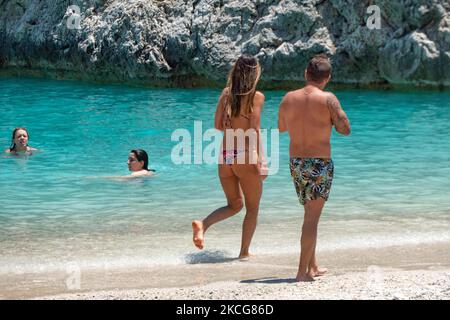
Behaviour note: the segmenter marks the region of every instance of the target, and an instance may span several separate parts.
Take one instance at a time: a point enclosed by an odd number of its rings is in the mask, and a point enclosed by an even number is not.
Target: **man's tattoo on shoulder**
[[[342,108],[339,102],[335,96],[331,96],[327,98],[327,105],[331,115],[331,117],[333,120],[333,122],[337,121],[339,122],[342,120],[340,119],[339,118],[339,110],[343,109]]]
[[[336,112],[341,109],[341,106],[339,102],[335,96],[331,96],[327,98],[327,105],[330,110],[331,113],[331,111]]]

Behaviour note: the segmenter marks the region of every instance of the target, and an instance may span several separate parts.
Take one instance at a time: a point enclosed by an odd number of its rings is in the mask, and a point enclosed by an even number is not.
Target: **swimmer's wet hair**
[[[14,129],[12,135],[12,139],[10,149],[10,151],[14,151],[14,150],[16,146],[14,141],[16,132],[19,130],[24,130],[27,134],[29,140],[29,134],[26,128],[22,127],[18,127]]]
[[[331,63],[327,55],[323,54],[318,54],[313,57],[309,62],[307,68],[306,81],[321,82],[329,77],[332,71]]]
[[[144,162],[143,169],[149,171],[148,166],[148,162],[149,162],[148,158],[148,154],[144,150],[140,149],[135,149],[130,151],[130,153],[133,153],[136,157],[136,158],[139,162],[142,161]]]

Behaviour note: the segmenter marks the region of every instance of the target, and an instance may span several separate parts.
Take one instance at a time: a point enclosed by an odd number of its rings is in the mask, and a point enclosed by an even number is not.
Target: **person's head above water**
[[[241,115],[241,99],[245,98],[246,105],[244,106],[243,114],[251,114],[253,110],[253,102],[256,91],[256,87],[260,78],[261,70],[258,60],[253,56],[244,54],[237,59],[230,72],[228,78],[227,86],[229,91],[228,98],[228,102],[230,112],[230,116],[235,117]]]
[[[136,150],[131,150],[129,154],[127,163],[128,165],[129,171],[135,172],[144,170],[149,171],[148,166],[148,156],[147,154],[144,150],[140,149],[134,149]]]
[[[28,145],[29,137],[29,135],[27,129],[23,127],[17,127],[19,128],[15,128],[12,134],[12,140],[11,145],[9,149],[9,152],[16,152],[27,151],[30,149]]]
[[[311,83],[321,88],[324,88],[331,78],[332,67],[329,58],[324,54],[318,54],[313,57],[309,62],[307,67],[305,71],[305,78],[307,83]]]

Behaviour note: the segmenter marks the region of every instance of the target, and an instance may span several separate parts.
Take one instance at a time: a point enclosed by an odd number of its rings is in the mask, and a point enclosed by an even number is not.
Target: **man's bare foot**
[[[196,220],[192,222],[193,236],[193,241],[195,246],[200,249],[203,249],[204,245],[204,234],[203,225],[202,221],[201,221]]]
[[[315,281],[313,277],[313,276],[308,273],[297,274],[296,281],[299,282],[311,282]]]
[[[327,268],[315,268],[310,271],[311,274],[312,272],[313,276],[313,277],[317,277],[322,276],[329,271],[328,270]]]

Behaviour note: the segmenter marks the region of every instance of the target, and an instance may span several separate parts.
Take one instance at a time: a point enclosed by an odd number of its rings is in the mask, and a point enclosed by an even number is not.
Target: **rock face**
[[[280,0],[174,0],[162,1],[140,0],[0,0],[0,74],[44,75],[60,78],[129,83],[158,86],[189,86],[222,84],[231,65],[241,53],[257,55],[263,68],[263,84],[268,87],[303,81],[303,71],[309,58],[315,54],[323,52],[332,57],[335,83],[359,85],[375,85],[384,84],[450,86],[450,0]],[[366,12],[371,3],[378,6],[381,18],[381,29],[370,29],[367,20],[376,21],[372,12]],[[69,5],[77,5],[81,11],[79,15],[68,9]]]

